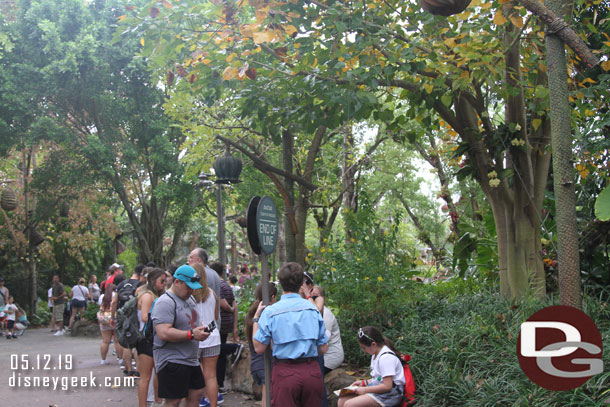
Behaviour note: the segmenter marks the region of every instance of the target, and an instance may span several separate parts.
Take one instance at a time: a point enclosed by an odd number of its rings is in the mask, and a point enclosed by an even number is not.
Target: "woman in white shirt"
[[[205,391],[210,407],[217,407],[218,403],[223,398],[218,393],[218,384],[216,376],[216,367],[220,350],[221,341],[218,326],[211,331],[210,335],[206,340],[199,343],[199,357],[205,381]],[[197,312],[199,319],[199,325],[208,326],[219,319],[219,300],[213,290],[208,287],[205,269],[201,263],[196,263],[192,265],[200,277],[200,284],[204,287],[194,291],[193,295],[197,303]]]
[[[72,298],[71,305],[72,311],[69,326],[70,329],[72,329],[74,321],[77,316],[80,318],[87,306],[87,299],[90,299],[89,289],[85,286],[86,281],[84,278],[80,278],[77,285],[73,286],[70,294]]]

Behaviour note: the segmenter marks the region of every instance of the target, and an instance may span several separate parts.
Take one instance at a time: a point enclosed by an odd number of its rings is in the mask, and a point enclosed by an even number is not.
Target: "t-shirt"
[[[403,368],[401,363],[397,356],[390,354],[382,355],[386,352],[392,352],[387,346],[383,346],[378,354],[377,358],[373,354],[371,358],[371,377],[376,379],[391,376],[393,377],[393,382],[397,385],[406,385]]]
[[[89,291],[91,294],[94,302],[98,300],[100,295],[100,288],[97,283],[91,284],[91,282],[88,286]]]
[[[220,284],[221,279],[217,273],[212,269],[206,265],[205,269],[208,287],[212,289],[216,294],[216,298],[220,298]],[[222,317],[219,312],[219,320],[216,321],[217,325],[220,326]]]
[[[220,333],[223,334],[228,334],[233,331],[234,317],[233,312],[224,311],[222,307],[220,309],[221,320]],[[225,299],[230,306],[234,306],[233,305],[235,298],[233,291],[225,280],[221,279],[220,286],[220,298]]]
[[[258,323],[258,329],[253,338],[262,343],[268,345],[273,341],[272,354],[279,359],[295,359],[311,357],[318,357],[317,347],[325,344],[329,341],[326,336],[324,323],[321,315],[315,305],[304,299],[297,293],[282,294],[281,300],[265,308],[262,313]]]
[[[216,306],[216,299],[212,290],[208,287],[209,294],[204,303],[197,303],[197,312],[199,319],[198,326],[206,326],[210,324],[214,318]],[[203,341],[199,342],[199,348],[208,348],[219,345],[221,344],[219,330],[215,329],[211,332],[210,336]]]
[[[53,297],[59,297],[62,293],[66,292],[62,283],[57,283],[52,286],[52,291]],[[65,300],[65,296],[61,298],[56,298],[54,301],[54,305],[59,305],[64,304]]]
[[[88,298],[89,291],[86,287],[79,285],[74,285],[71,290],[72,298],[77,300],[86,301],[86,298]]]
[[[8,300],[8,291],[7,287],[2,287],[1,289],[0,287],[0,292],[3,294],[0,294],[0,309],[5,306]]]
[[[8,304],[4,306],[4,311],[7,317],[7,320],[10,320],[15,321],[16,316],[17,306],[14,304]],[[10,313],[11,309],[14,312]]]
[[[333,313],[328,307],[324,306],[323,318],[326,329],[326,333],[329,339],[328,344],[328,349],[324,356],[324,366],[329,369],[334,369],[340,366],[344,359],[344,352],[341,339],[339,325]]]
[[[156,333],[156,326],[160,324],[173,324],[174,328],[186,331],[196,328],[199,319],[197,313],[195,300],[192,296],[185,300],[170,292],[167,292],[158,298],[152,311],[153,331],[154,335],[153,344],[153,353],[155,365],[159,372],[169,362],[192,366],[199,366],[198,355],[198,341],[193,340],[189,341],[188,340],[177,342],[167,342],[160,339]]]

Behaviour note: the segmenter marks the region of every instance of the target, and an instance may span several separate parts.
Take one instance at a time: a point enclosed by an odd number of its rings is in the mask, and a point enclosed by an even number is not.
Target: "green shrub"
[[[93,322],[97,322],[97,313],[99,309],[99,305],[95,303],[89,301],[86,309],[83,315],[86,320]]]
[[[400,351],[411,354],[413,358],[410,363],[418,390],[418,406],[458,406],[591,406],[602,405],[604,400],[610,398],[610,373],[606,372],[593,378],[583,386],[572,391],[556,392],[546,390],[531,382],[520,368],[516,353],[517,339],[521,323],[538,310],[556,303],[553,299],[543,301],[536,298],[527,298],[515,304],[504,300],[497,292],[497,288],[482,288],[468,282],[456,280],[434,286],[425,284],[415,288],[411,294],[410,310],[393,324],[382,327],[385,336],[392,340]],[[583,309],[598,325],[606,349],[610,344],[610,307],[595,298],[585,297]],[[343,331],[344,345],[354,346],[355,340],[354,332]],[[602,360],[607,367],[610,359],[606,353]],[[358,366],[369,366],[366,360]]]
[[[48,325],[51,319],[51,314],[47,302],[39,301],[37,308],[37,312],[32,315],[28,315],[28,319],[30,323],[34,326],[43,326]]]

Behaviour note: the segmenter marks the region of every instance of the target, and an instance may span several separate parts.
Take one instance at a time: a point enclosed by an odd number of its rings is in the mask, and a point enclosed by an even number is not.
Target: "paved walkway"
[[[29,407],[98,407],[137,406],[137,384],[130,378],[124,377],[119,368],[116,358],[111,355],[112,347],[107,360],[112,361],[110,365],[100,366],[99,346],[102,340],[98,338],[72,337],[68,335],[56,337],[46,328],[28,329],[23,336],[8,340],[4,337],[0,337],[0,406]],[[230,392],[225,397],[224,407],[255,407],[255,403],[248,395]]]

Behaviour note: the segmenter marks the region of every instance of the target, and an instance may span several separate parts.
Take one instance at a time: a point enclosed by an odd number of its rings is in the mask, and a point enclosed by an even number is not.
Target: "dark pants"
[[[324,386],[321,371],[316,359],[307,362],[295,364],[276,361],[273,365],[271,386],[272,400],[272,407],[285,407],[289,406],[302,407],[313,407],[322,405],[323,391]]]
[[[216,375],[219,388],[220,387],[224,387],[224,381],[226,373],[227,355],[231,354],[236,351],[239,345],[235,343],[227,343],[228,333],[220,333],[221,343],[220,352],[219,356],[216,369]]]
[[[318,359],[318,364],[319,364],[322,376],[323,384],[324,382],[325,369],[324,364],[324,356],[319,354]],[[328,407],[327,394],[327,392],[325,384],[324,385],[323,398],[322,403],[322,407]]]

